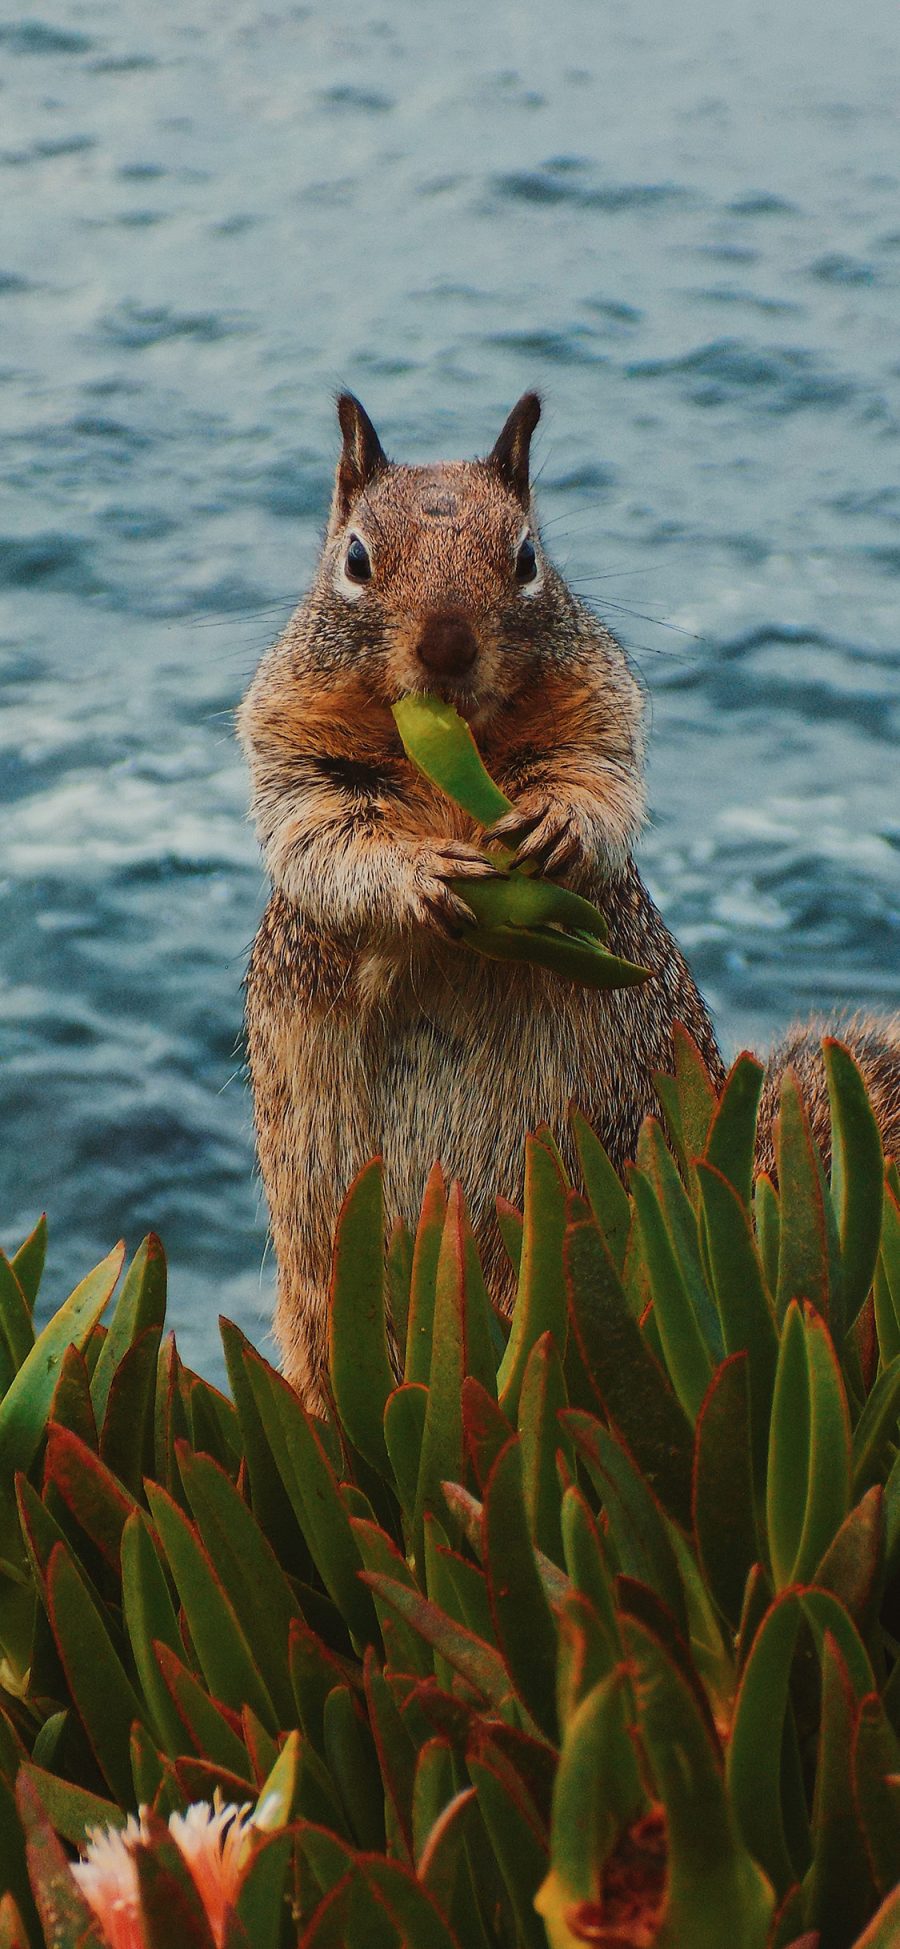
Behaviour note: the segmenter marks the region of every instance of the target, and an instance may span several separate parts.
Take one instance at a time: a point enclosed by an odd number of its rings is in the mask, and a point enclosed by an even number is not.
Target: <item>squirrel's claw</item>
[[[485,879],[497,876],[498,870],[496,863],[489,860],[465,842],[449,840],[434,849],[434,869],[437,874],[453,879]]]
[[[546,802],[530,811],[521,806],[515,806],[492,825],[485,833],[485,843],[489,844],[496,841],[515,846],[545,817],[548,809]]]
[[[516,848],[512,866],[535,865],[541,873],[559,874],[578,862],[583,854],[583,846],[573,814],[565,808],[546,800],[531,808],[516,807],[497,822],[486,835],[486,842],[497,839]]]
[[[463,930],[477,924],[476,917],[459,889],[459,882],[484,880],[497,876],[497,867],[473,846],[461,840],[448,839],[438,841],[417,857],[414,874],[413,912],[419,923],[434,928],[446,938],[458,940]]]

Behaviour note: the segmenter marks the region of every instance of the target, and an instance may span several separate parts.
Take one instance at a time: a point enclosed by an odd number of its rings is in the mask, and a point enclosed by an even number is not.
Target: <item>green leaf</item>
[[[446,1479],[458,1480],[463,1474],[462,1389],[466,1373],[467,1271],[465,1218],[458,1186],[452,1188],[442,1237],[437,1272],[431,1367],[419,1466],[414,1523],[415,1561],[422,1562],[424,1511],[442,1508],[441,1483]]]
[[[631,1207],[627,1193],[604,1148],[577,1106],[572,1106],[571,1125],[586,1192],[594,1218],[604,1239],[607,1248],[620,1275],[623,1271],[631,1221]]]
[[[364,1680],[369,1722],[374,1740],[388,1804],[388,1813],[392,1810],[402,1850],[411,1862],[413,1857],[412,1807],[416,1756],[413,1741],[383,1674],[376,1666],[374,1650],[370,1646],[364,1659]]]
[[[33,1311],[44,1267],[47,1242],[47,1225],[46,1216],[42,1215],[34,1229],[11,1258],[10,1264],[31,1311]]]
[[[384,1604],[375,1596],[375,1607],[384,1643],[387,1662],[396,1670],[426,1675],[432,1673],[432,1662],[428,1648],[415,1631],[411,1630],[390,1606]],[[362,1563],[367,1570],[380,1572],[407,1584],[412,1590],[417,1588],[412,1573],[400,1551],[384,1531],[371,1521],[351,1517],[351,1525]]]
[[[461,881],[457,883],[481,928],[487,930],[503,928],[515,933],[521,930],[542,929],[548,925],[604,942],[608,935],[607,924],[602,914],[590,902],[559,883],[521,870],[513,870],[482,881]]]
[[[565,1490],[562,1507],[562,1533],[566,1568],[573,1586],[589,1600],[613,1645],[619,1647],[612,1582],[605,1556],[603,1541],[593,1515],[581,1490],[574,1485]]]
[[[568,1411],[564,1418],[600,1496],[609,1531],[621,1570],[652,1588],[669,1609],[684,1640],[689,1639],[684,1593],[675,1553],[669,1537],[665,1517],[646,1476],[639,1470],[627,1449],[613,1431],[605,1429],[596,1420],[577,1411]]]
[[[106,1624],[63,1544],[57,1544],[51,1552],[47,1575],[49,1617],[70,1692],[99,1765],[115,1799],[127,1806],[131,1795],[130,1732],[133,1721],[143,1719],[142,1708],[116,1652]]]
[[[325,1702],[323,1728],[325,1758],[345,1811],[350,1831],[359,1847],[382,1851],[385,1845],[383,1787],[376,1753],[371,1736],[347,1685],[338,1685],[330,1692]]]
[[[23,1767],[21,1776],[29,1782],[55,1832],[75,1847],[84,1848],[88,1830],[95,1827],[118,1829],[125,1825],[126,1814],[116,1804],[79,1785],[59,1777],[40,1766],[28,1763]]]
[[[270,1731],[278,1731],[278,1718],[268,1689],[219,1572],[201,1542],[198,1531],[171,1497],[157,1485],[148,1482],[147,1490],[151,1511],[185,1613],[201,1670],[211,1691],[237,1712],[247,1702]]]
[[[436,1162],[433,1166],[424,1191],[414,1245],[404,1378],[408,1382],[428,1383],[431,1362],[437,1271],[447,1207],[446,1187],[441,1166]]]
[[[290,1886],[290,1867],[293,1844],[292,1834],[278,1831],[267,1836],[255,1845],[247,1867],[243,1870],[237,1896],[237,1915],[250,1945],[277,1945],[282,1939],[282,1926],[289,1912]],[[226,1934],[222,1949],[231,1949],[231,1937]]]
[[[461,1949],[459,1944],[425,1888],[416,1879],[410,1870],[398,1861],[370,1857],[365,1864],[366,1879],[376,1890],[380,1900],[398,1931],[403,1949]]]
[[[885,1181],[882,1230],[875,1291],[879,1338],[881,1345],[882,1358],[885,1363],[900,1351],[900,1201],[894,1193],[889,1174]]]
[[[48,1819],[33,1785],[23,1773],[19,1779],[16,1796],[19,1815],[25,1833],[28,1868],[37,1908],[47,1941],[56,1949],[103,1949],[101,1938],[94,1924],[93,1915],[72,1874],[67,1856]]]
[[[559,1646],[556,1676],[557,1712],[564,1743],[569,1724],[584,1697],[592,1688],[611,1673],[621,1656],[621,1647],[617,1625],[610,1630],[584,1594],[576,1589],[569,1589],[558,1614]]]
[[[120,1487],[115,1478],[90,1448],[73,1433],[51,1421],[49,1425],[45,1465],[45,1482],[52,1482],[83,1531],[92,1541],[113,1570],[118,1571],[122,1531],[125,1523],[136,1506],[134,1499]]]
[[[463,1384],[462,1394],[463,1428],[465,1445],[477,1482],[482,1490],[498,1454],[515,1431],[495,1399],[477,1380],[468,1375]]]
[[[852,1494],[854,1500],[882,1475],[885,1450],[888,1445],[896,1442],[900,1433],[900,1354],[881,1372],[868,1398],[853,1433],[852,1446],[853,1477]]]
[[[747,1051],[737,1057],[727,1077],[709,1128],[704,1154],[707,1164],[719,1171],[733,1187],[745,1206],[749,1207],[752,1193],[757,1117],[765,1070],[762,1063]]]
[[[864,1697],[859,1706],[854,1731],[852,1765],[854,1800],[879,1896],[887,1895],[900,1881],[900,1746],[880,1699],[873,1694]]]
[[[43,1941],[31,1892],[26,1865],[25,1839],[16,1806],[12,1784],[0,1777],[0,1887],[8,1891],[3,1900],[16,1905],[20,1924],[22,1915],[28,1917],[29,1933],[18,1939],[14,1934],[11,1939],[12,1949],[27,1949]],[[0,1920],[4,1919],[3,1903],[0,1901]],[[0,1932],[0,1945],[6,1949],[4,1938]]]
[[[469,727],[451,705],[436,697],[421,693],[410,693],[391,707],[403,745],[412,762],[484,827],[490,826],[513,807],[486,771]]]
[[[879,1249],[882,1215],[884,1166],[880,1132],[862,1076],[848,1048],[835,1038],[825,1037],[822,1046],[831,1112],[832,1136],[831,1192],[837,1215],[840,1244],[842,1284],[846,1326],[852,1325],[871,1288]]]
[[[165,1322],[166,1300],[166,1262],[161,1240],[151,1232],[143,1241],[128,1269],[93,1376],[91,1386],[92,1399],[98,1426],[102,1426],[110,1388],[116,1368],[128,1349],[144,1331],[155,1327],[161,1335]]]
[[[329,1359],[332,1387],[341,1421],[353,1445],[382,1474],[389,1466],[382,1425],[385,1405],[395,1385],[387,1344],[384,1241],[385,1227],[381,1159],[374,1159],[357,1174],[344,1198],[335,1231],[329,1310]]]
[[[408,1527],[412,1530],[414,1520],[421,1453],[428,1400],[428,1389],[424,1384],[408,1382],[396,1389],[389,1399],[385,1409],[384,1426],[385,1442],[396,1488]]]
[[[680,1403],[692,1422],[696,1419],[712,1374],[712,1360],[695,1310],[692,1296],[650,1179],[639,1169],[633,1168],[628,1177],[637,1212],[651,1286],[655,1318],[669,1375]]]
[[[560,1449],[571,1467],[572,1458],[571,1445],[559,1422],[559,1413],[569,1405],[562,1365],[552,1337],[548,1332],[534,1343],[526,1368],[519,1404],[519,1422],[524,1504],[532,1544],[557,1563],[562,1563],[562,1540],[560,1524],[560,1492],[556,1458]]]
[[[49,1412],[49,1419],[70,1430],[96,1455],[99,1447],[97,1429],[90,1396],[90,1380],[85,1353],[72,1344],[67,1348],[62,1360]]]
[[[478,1796],[478,1802],[491,1845],[501,1869],[515,1920],[517,1949],[546,1949],[546,1935],[534,1905],[534,1898],[546,1872],[547,1851],[534,1823],[524,1812],[521,1799],[510,1792],[501,1772],[485,1758],[467,1757],[468,1770]]]
[[[436,1736],[426,1741],[417,1755],[413,1790],[412,1807],[413,1855],[421,1879],[421,1858],[429,1842],[434,1826],[454,1798],[455,1788],[452,1749],[449,1741],[444,1736]]]
[[[853,1949],[895,1949],[900,1933],[900,1887],[888,1895],[875,1915],[853,1945]]]
[[[756,1527],[751,1439],[748,1355],[741,1353],[730,1355],[716,1370],[700,1410],[696,1425],[693,1488],[694,1531],[699,1561],[705,1580],[724,1617],[736,1631],[740,1624],[747,1576],[760,1554]]]
[[[780,1206],[777,1192],[771,1179],[767,1174],[763,1173],[756,1178],[754,1188],[754,1220],[758,1250],[766,1286],[771,1295],[777,1291],[778,1267],[780,1244]]]
[[[185,1497],[175,1455],[175,1440],[188,1438],[189,1432],[187,1410],[182,1396],[181,1365],[171,1332],[163,1342],[160,1350],[154,1414],[154,1458],[155,1474],[161,1485],[179,1500]]]
[[[568,1724],[553,1791],[551,1873],[541,1889],[537,1906],[547,1921],[554,1907],[596,1902],[600,1894],[602,1870],[620,1832],[637,1817],[646,1804],[629,1727],[630,1693],[627,1677],[621,1669],[610,1673],[586,1694]]]
[[[850,1496],[850,1435],[848,1407],[840,1369],[825,1322],[810,1304],[801,1309],[792,1300],[787,1313],[779,1356],[771,1419],[767,1505],[768,1529],[773,1573],[778,1587],[809,1579],[847,1514]]]
[[[815,1572],[815,1582],[837,1595],[862,1633],[866,1634],[881,1593],[883,1578],[884,1543],[883,1491],[880,1485],[874,1485],[850,1511],[829,1546]]]
[[[822,1699],[812,1824],[813,1858],[807,1885],[806,1922],[819,1929],[821,1949],[844,1949],[870,1915],[876,1895],[854,1801],[852,1769],[852,1748],[856,1706],[852,1684],[839,1648],[831,1634],[826,1631],[822,1651]]]
[[[139,1334],[124,1354],[113,1374],[108,1392],[100,1438],[100,1455],[103,1462],[134,1497],[139,1496],[144,1476],[153,1472],[153,1416],[161,1329],[152,1327]]]
[[[247,1753],[237,1729],[238,1715],[210,1696],[204,1684],[189,1671],[181,1658],[164,1643],[156,1641],[154,1651],[160,1674],[183,1726],[180,1744],[182,1758],[187,1742],[204,1762],[213,1765],[218,1772],[249,1780],[251,1770]],[[175,1764],[181,1766],[181,1757]]]
[[[609,1420],[626,1443],[650,1485],[672,1515],[687,1528],[691,1519],[692,1434],[689,1422],[644,1341],[639,1327],[631,1314],[618,1274],[594,1224],[573,1225],[566,1236],[565,1248],[571,1319],[586,1371]]]
[[[132,1774],[134,1786],[134,1805],[149,1806],[158,1812],[180,1811],[183,1803],[173,1768],[142,1725],[136,1722],[132,1729],[130,1745]]]
[[[530,1350],[543,1333],[550,1332],[562,1358],[567,1334],[566,1295],[562,1256],[566,1225],[565,1184],[555,1159],[538,1140],[527,1136],[525,1150],[524,1230],[518,1283],[509,1341],[497,1375],[499,1405],[510,1420],[515,1420]]]
[[[425,1525],[425,1582],[428,1596],[451,1618],[487,1642],[493,1642],[495,1633],[485,1576],[478,1567],[452,1550],[439,1523],[429,1513]],[[451,1686],[452,1671],[434,1666],[441,1683]]]
[[[681,1023],[675,1022],[672,1035],[681,1127],[686,1155],[689,1160],[702,1157],[705,1151],[710,1123],[715,1112],[717,1099],[715,1090],[697,1044]]]
[[[61,1361],[69,1345],[82,1346],[105,1308],[120,1273],[125,1249],[120,1244],[81,1282],[41,1332],[0,1405],[0,1477],[10,1477],[16,1469],[28,1469],[42,1439]]]
[[[755,1492],[759,1500],[765,1491],[770,1414],[778,1353],[778,1337],[748,1214],[734,1189],[723,1176],[706,1163],[698,1163],[697,1174],[704,1214],[711,1269],[727,1355],[747,1351]]]
[[[711,1291],[705,1248],[701,1249],[700,1230],[697,1211],[693,1205],[656,1119],[648,1116],[642,1125],[638,1143],[638,1166],[650,1180],[666,1227],[672,1250],[678,1260],[680,1276],[690,1298],[690,1304],[712,1365],[720,1362],[725,1352],[719,1313]],[[694,1170],[692,1182],[696,1185],[696,1174]]]
[[[827,1319],[829,1304],[829,1258],[822,1175],[808,1117],[796,1077],[788,1069],[782,1080],[780,1110],[776,1125],[776,1145],[781,1214],[779,1263],[776,1305],[779,1319],[783,1319],[791,1300],[807,1300]]]
[[[359,1646],[377,1638],[377,1624],[370,1596],[357,1579],[361,1565],[346,1509],[315,1418],[308,1415],[287,1383],[257,1355],[248,1350],[244,1358],[256,1404],[288,1495],[323,1583]]]
[[[484,1698],[500,1708],[507,1705],[511,1695],[510,1680],[503,1662],[496,1651],[473,1633],[450,1618],[435,1604],[407,1586],[380,1573],[364,1572],[361,1578],[371,1589],[397,1610],[430,1645]]]
[[[35,1343],[29,1302],[12,1265],[4,1253],[0,1252],[0,1338],[5,1343],[12,1371],[18,1371]]]
[[[148,1708],[157,1741],[169,1756],[175,1758],[183,1748],[183,1725],[161,1675],[153,1644],[160,1641],[178,1656],[184,1650],[167,1582],[143,1512],[136,1509],[126,1522],[121,1538],[121,1569],[123,1616],[141,1689]]]
[[[394,1341],[400,1355],[404,1354],[407,1340],[412,1271],[413,1237],[403,1218],[396,1218],[391,1229],[386,1258],[387,1310]]]
[[[283,1566],[291,1575],[308,1575],[311,1560],[267,1438],[243,1357],[253,1352],[250,1342],[233,1322],[221,1317],[219,1324],[230,1388],[238,1416],[243,1454],[250,1486],[250,1496],[253,1512]]]
[[[299,1606],[271,1547],[251,1511],[223,1469],[208,1456],[192,1454],[184,1443],[177,1446],[180,1471],[197,1526],[211,1563],[225,1587],[258,1669],[263,1672],[280,1724],[289,1724],[293,1713],[293,1698],[287,1658],[291,1623],[300,1613]]]
[[[727,1773],[730,1797],[747,1845],[782,1894],[806,1868],[808,1855],[796,1860],[785,1834],[781,1788],[783,1731],[788,1704],[788,1687],[799,1629],[805,1618],[821,1651],[828,1633],[840,1647],[858,1697],[871,1690],[871,1669],[862,1643],[849,1616],[837,1599],[825,1591],[794,1589],[783,1592],[769,1608],[753,1639],[736,1696],[727,1756]]]
[[[554,1621],[535,1562],[524,1504],[520,1442],[514,1438],[499,1455],[486,1486],[483,1506],[484,1554],[491,1606],[498,1642],[515,1688],[536,1723],[553,1743],[558,1743],[555,1685],[557,1637]]]
[[[495,1211],[504,1249],[518,1280],[520,1270],[524,1227],[523,1214],[508,1200],[499,1195],[495,1199]]]
[[[720,1949],[725,1941],[734,1949],[764,1949],[774,1904],[772,1886],[744,1846],[722,1778],[721,1761],[691,1692],[655,1635],[632,1619],[624,1627],[629,1654],[634,1663],[640,1733],[666,1813],[668,1867],[666,1907],[658,1938],[659,1949],[679,1949],[688,1942],[692,1949]]]

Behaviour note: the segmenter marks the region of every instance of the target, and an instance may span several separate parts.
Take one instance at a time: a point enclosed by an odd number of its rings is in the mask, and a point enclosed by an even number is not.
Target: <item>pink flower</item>
[[[217,1798],[215,1806],[204,1803],[193,1803],[183,1816],[174,1812],[170,1817],[169,1826],[199,1892],[218,1949],[223,1941],[227,1910],[235,1904],[247,1851],[248,1831],[253,1825],[250,1807],[221,1806]]]
[[[168,1825],[199,1893],[217,1949],[221,1949],[228,1910],[234,1906],[254,1825],[250,1808],[223,1805],[217,1792],[212,1807],[207,1803],[192,1804],[183,1815],[171,1814]],[[122,1830],[89,1830],[87,1855],[71,1869],[111,1949],[145,1949],[135,1849],[142,1844],[152,1844],[143,1807],[137,1820],[131,1815]]]
[[[89,1843],[85,1859],[72,1866],[72,1872],[97,1920],[110,1949],[145,1949],[139,1900],[137,1871],[133,1849],[142,1839],[141,1823],[130,1815],[123,1829],[89,1830]]]

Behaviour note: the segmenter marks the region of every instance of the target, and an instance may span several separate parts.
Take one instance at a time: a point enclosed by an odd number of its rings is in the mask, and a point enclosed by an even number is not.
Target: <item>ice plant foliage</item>
[[[233,1324],[222,1322],[229,1396],[186,1369],[164,1331],[166,1271],[159,1241],[147,1239],[121,1279],[122,1251],[112,1252],[40,1331],[34,1320],[46,1238],[42,1223],[0,1270],[0,1949],[507,1949],[896,1949],[900,1939],[900,1190],[852,1059],[837,1041],[824,1047],[832,1116],[831,1164],[823,1168],[794,1078],[785,1079],[777,1137],[777,1178],[753,1178],[759,1064],[739,1057],[718,1099],[691,1042],[677,1036],[675,1075],[658,1079],[664,1121],[647,1122],[625,1187],[579,1114],[574,1113],[575,1184],[546,1129],[527,1141],[524,1208],[497,1215],[519,1282],[512,1322],[498,1320],[486,1291],[462,1195],[434,1170],[414,1238],[395,1224],[386,1253],[380,1164],[367,1165],[349,1191],[336,1234],[330,1307],[332,1414],[316,1421]]]

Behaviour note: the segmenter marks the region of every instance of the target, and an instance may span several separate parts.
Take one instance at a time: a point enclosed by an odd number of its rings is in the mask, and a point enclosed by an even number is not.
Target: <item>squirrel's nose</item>
[[[462,675],[470,668],[476,657],[478,645],[472,629],[462,617],[451,615],[433,615],[424,621],[417,645],[417,654],[427,669],[436,675],[449,677]]]

